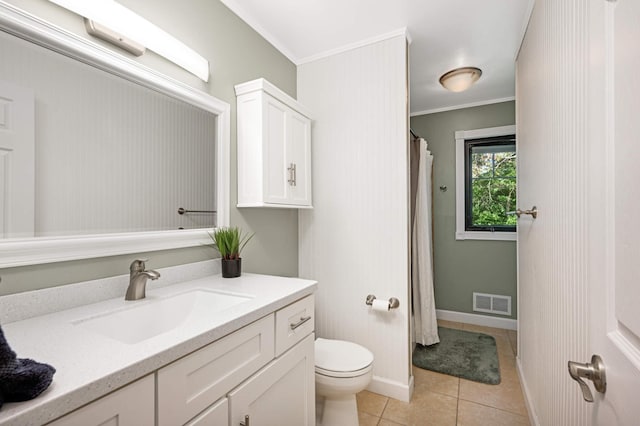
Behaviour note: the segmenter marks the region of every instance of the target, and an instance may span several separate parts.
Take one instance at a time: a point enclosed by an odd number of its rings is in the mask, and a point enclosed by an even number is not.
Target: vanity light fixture
[[[126,39],[125,37],[94,21],[84,18],[85,28],[89,34],[95,37],[100,38],[110,43],[127,51],[133,55],[138,57],[145,53],[146,49],[145,47],[131,40]]]
[[[479,68],[473,67],[463,67],[454,69],[442,75],[439,80],[440,84],[447,89],[454,92],[461,92],[466,90],[478,80],[482,74],[482,72]]]
[[[49,1],[99,24],[129,40],[144,46],[197,76],[204,81],[208,81],[209,75],[209,62],[192,49],[149,21],[113,0],[49,0]]]

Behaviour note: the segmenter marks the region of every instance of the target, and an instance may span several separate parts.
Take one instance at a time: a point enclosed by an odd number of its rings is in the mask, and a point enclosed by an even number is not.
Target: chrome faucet
[[[130,266],[130,282],[126,293],[125,300],[137,300],[145,298],[145,292],[147,279],[155,280],[159,278],[160,274],[156,271],[152,270],[145,270],[145,264],[146,260],[137,259],[132,262]]]

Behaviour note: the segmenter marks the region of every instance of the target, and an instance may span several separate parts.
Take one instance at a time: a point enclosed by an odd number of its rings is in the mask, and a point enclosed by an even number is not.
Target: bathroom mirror
[[[74,35],[4,3],[0,4],[0,130],[12,135],[0,139],[0,175],[4,196],[0,198],[0,267],[4,267],[191,246],[210,242],[206,230],[228,224],[229,156],[229,105],[90,41]],[[179,207],[188,211],[179,215]]]

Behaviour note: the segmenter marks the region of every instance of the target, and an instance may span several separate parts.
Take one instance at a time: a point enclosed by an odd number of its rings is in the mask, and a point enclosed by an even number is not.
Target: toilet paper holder
[[[389,302],[389,309],[395,309],[399,307],[400,303],[398,299],[394,297],[391,297],[388,302]],[[366,305],[373,305],[373,301],[377,299],[375,295],[369,294],[366,298],[366,302],[365,300]]]

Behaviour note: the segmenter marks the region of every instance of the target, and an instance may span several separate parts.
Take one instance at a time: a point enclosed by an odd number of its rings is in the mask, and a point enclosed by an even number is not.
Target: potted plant
[[[222,276],[226,278],[232,278],[241,276],[241,259],[240,254],[242,250],[254,234],[249,235],[245,234],[237,227],[225,227],[214,230],[214,234],[210,234],[221,256]]]

